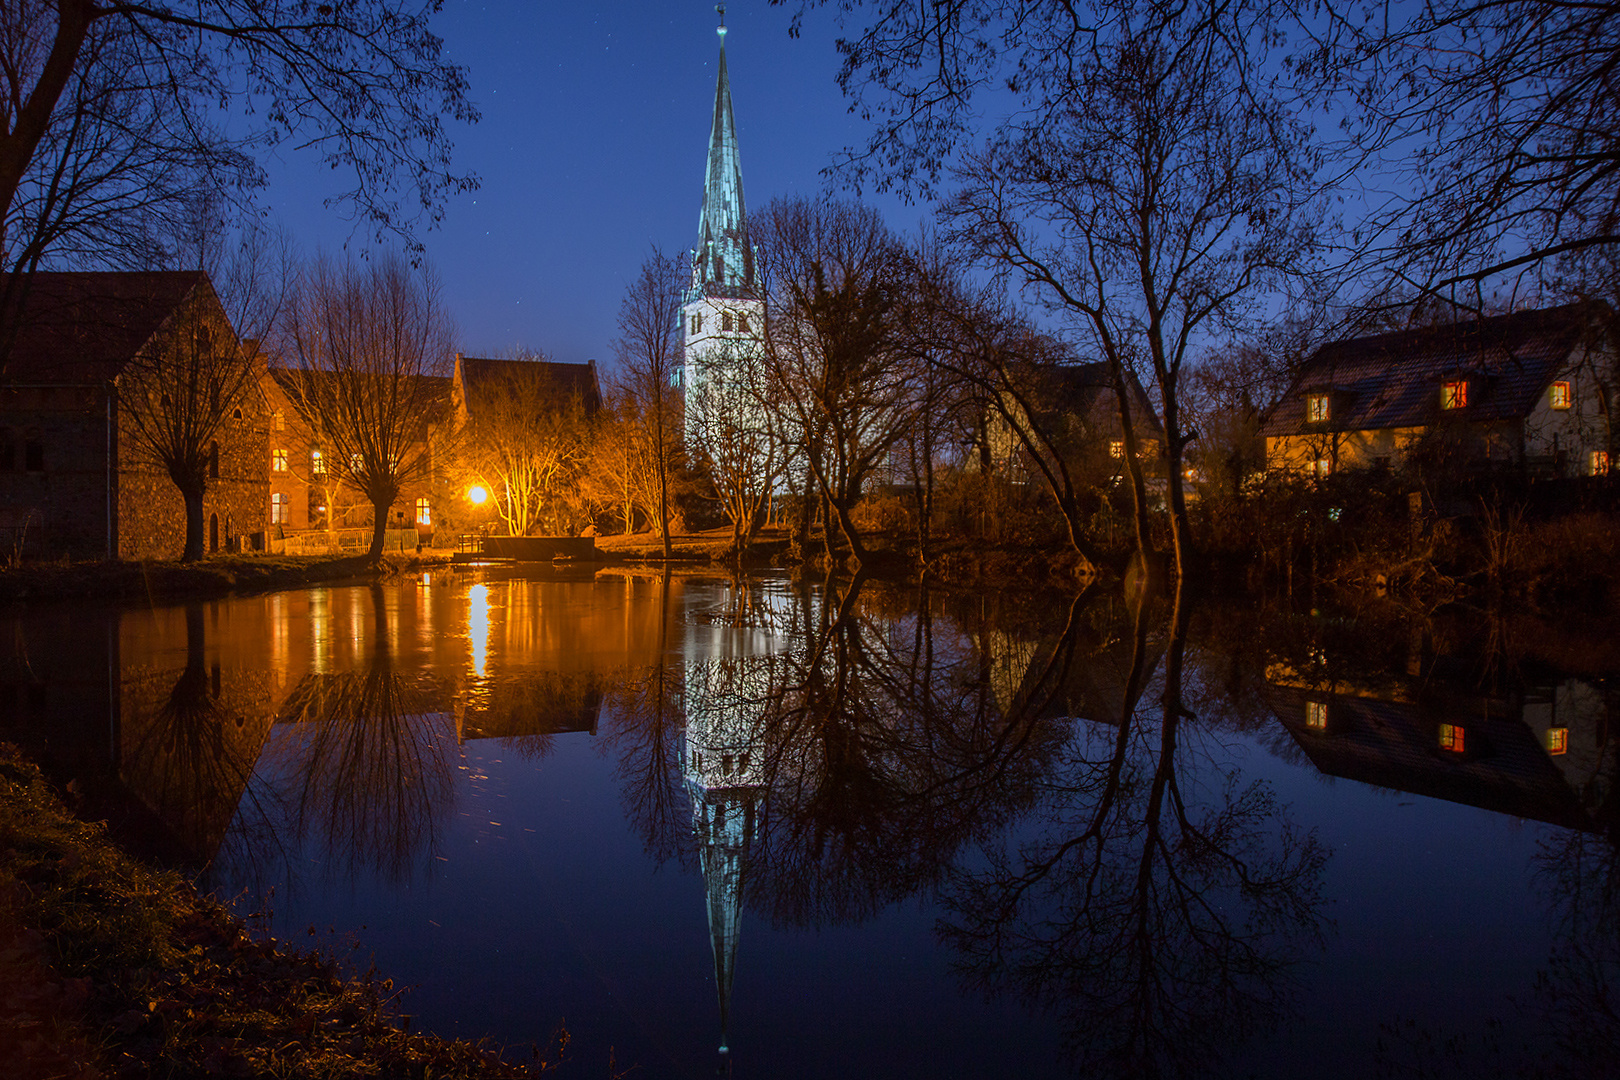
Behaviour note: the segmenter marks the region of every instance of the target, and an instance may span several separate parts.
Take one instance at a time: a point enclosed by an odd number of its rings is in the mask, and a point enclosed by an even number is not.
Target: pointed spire
[[[753,291],[755,282],[752,252],[745,239],[746,223],[738,141],[730,91],[725,46],[726,28],[724,23],[725,5],[715,8],[720,17],[718,74],[698,246],[694,254],[694,292],[710,295],[747,295]]]

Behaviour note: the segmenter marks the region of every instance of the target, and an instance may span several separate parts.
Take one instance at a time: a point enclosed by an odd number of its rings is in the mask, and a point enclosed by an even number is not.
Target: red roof
[[[31,277],[16,340],[0,369],[5,380],[14,383],[102,384],[111,381],[199,286],[207,287],[207,276],[201,271],[171,272],[38,272]]]

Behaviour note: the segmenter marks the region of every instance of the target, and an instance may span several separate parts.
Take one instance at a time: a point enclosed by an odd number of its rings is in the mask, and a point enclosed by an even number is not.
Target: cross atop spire
[[[720,19],[718,30],[720,40],[716,95],[701,216],[699,244],[694,252],[693,296],[751,296],[755,290],[753,251],[746,241],[746,219],[737,135],[730,92],[725,47],[724,3],[715,7]]]

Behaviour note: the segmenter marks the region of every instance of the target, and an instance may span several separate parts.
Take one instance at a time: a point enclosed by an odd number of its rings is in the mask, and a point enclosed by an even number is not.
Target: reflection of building
[[[1402,682],[1375,688],[1346,681],[1306,676],[1276,663],[1267,670],[1267,702],[1304,754],[1325,774],[1572,828],[1597,829],[1596,812],[1610,799],[1611,750],[1607,742],[1608,705],[1602,690],[1581,680],[1566,679],[1551,685],[1522,687],[1504,696],[1458,695],[1441,700],[1430,691],[1420,695]]]
[[[764,733],[759,720],[771,683],[770,653],[776,648],[772,634],[758,628],[715,625],[692,625],[686,641],[686,726],[682,750],[683,772],[693,805],[694,835],[705,885],[721,1025],[720,1053],[729,1053],[730,1003],[748,858],[766,790]]]

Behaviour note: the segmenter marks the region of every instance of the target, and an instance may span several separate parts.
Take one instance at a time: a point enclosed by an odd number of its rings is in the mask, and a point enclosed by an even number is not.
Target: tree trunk
[[[201,485],[195,486],[188,485],[181,489],[185,509],[186,527],[185,545],[180,560],[187,563],[200,559],[204,553],[204,518],[203,509],[204,489]]]
[[[392,504],[392,499],[385,503],[373,499],[373,527],[371,540],[367,555],[367,560],[374,564],[380,561],[386,537],[388,511]]]

